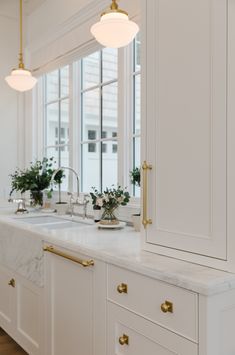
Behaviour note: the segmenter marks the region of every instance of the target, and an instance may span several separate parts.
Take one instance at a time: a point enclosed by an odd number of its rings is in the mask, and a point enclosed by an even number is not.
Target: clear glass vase
[[[32,202],[31,203],[33,207],[37,208],[41,208],[43,205],[43,191],[39,190],[32,190],[34,191],[30,191],[31,199]]]
[[[115,209],[116,211],[117,207],[114,207],[110,208],[105,208],[103,212],[101,217],[100,224],[107,225],[115,225],[119,224],[119,220],[117,218],[115,214]]]

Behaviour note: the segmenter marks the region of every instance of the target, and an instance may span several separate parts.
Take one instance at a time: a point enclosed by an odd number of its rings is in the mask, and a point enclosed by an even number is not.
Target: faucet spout
[[[70,167],[58,167],[60,168],[56,169],[52,175],[51,180],[51,184],[52,184],[56,175],[59,171],[68,170],[70,171],[75,175],[77,184],[77,199],[79,198],[80,192],[80,186],[79,188],[80,181],[78,173],[72,168]],[[61,203],[61,188],[59,183],[59,203]]]

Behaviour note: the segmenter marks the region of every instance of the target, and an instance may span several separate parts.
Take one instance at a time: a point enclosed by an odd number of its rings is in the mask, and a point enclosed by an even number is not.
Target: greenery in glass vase
[[[54,168],[55,162],[53,157],[49,158],[45,158],[41,161],[31,162],[29,168],[22,170],[17,168],[14,173],[10,175],[11,179],[11,189],[10,196],[14,191],[18,191],[24,194],[26,191],[30,191],[32,197],[35,205],[42,205],[43,201],[43,196],[42,191],[49,188],[51,183],[51,179],[53,174],[56,169]],[[64,175],[63,171],[59,171],[56,175],[53,182],[55,184],[61,184]],[[52,188],[50,188],[49,193],[52,193]]]
[[[118,185],[117,189],[113,187],[109,189],[110,188],[106,188],[101,194],[95,187],[92,188],[94,192],[90,193],[92,200],[93,208],[96,209],[96,206],[102,208],[103,208],[104,211],[101,218],[101,223],[110,224],[118,224],[118,221],[115,215],[115,211],[121,204],[121,206],[125,206],[129,202],[130,198],[129,192],[119,186]]]
[[[130,176],[131,182],[132,184],[140,187],[141,175],[141,173],[140,168],[137,167],[135,168],[131,171],[130,172]]]

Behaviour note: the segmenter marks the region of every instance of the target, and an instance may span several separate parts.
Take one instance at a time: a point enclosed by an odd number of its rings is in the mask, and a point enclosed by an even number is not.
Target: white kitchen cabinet
[[[177,286],[151,278],[129,270],[108,264],[107,280],[108,284],[107,291],[107,312],[108,316],[107,331],[108,350],[106,355],[119,355],[123,354],[134,355],[168,355],[172,354],[185,355],[235,355],[234,331],[235,307],[235,291],[229,289],[225,292],[209,295],[193,292]]]
[[[42,327],[43,319],[43,290],[33,284],[21,276],[0,265],[0,326],[11,336],[15,339],[15,341],[31,355],[41,355],[43,352],[43,331]]]
[[[55,246],[49,248],[45,254],[45,270],[46,316],[46,355],[105,355],[105,293],[106,287],[105,264],[96,260],[87,267],[82,266],[79,262],[90,260],[89,256],[78,255]]]
[[[230,100],[228,73],[231,69],[229,64],[231,56],[230,41],[231,23],[227,20],[235,10],[230,1],[222,0],[143,0],[142,54],[142,116],[143,120],[142,149],[142,160],[152,167],[143,170],[142,181],[143,207],[142,215],[146,225],[142,229],[144,249],[179,258],[228,270],[235,270],[235,262],[230,259],[227,264],[229,231],[227,220],[229,215],[228,196],[228,167],[227,152],[230,143],[227,139],[228,111]]]
[[[198,355],[198,345],[178,336],[172,332],[167,331],[161,327],[156,325],[137,315],[109,302],[108,307],[108,355],[127,355],[141,355],[145,354],[150,355],[171,355],[175,354],[182,355]]]

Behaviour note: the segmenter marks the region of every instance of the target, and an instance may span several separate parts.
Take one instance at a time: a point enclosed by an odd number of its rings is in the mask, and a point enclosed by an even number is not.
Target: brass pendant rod
[[[24,69],[23,56],[23,0],[20,0],[20,22],[19,20],[20,24],[19,26],[20,32],[20,43],[19,60],[19,67],[20,69]]]

